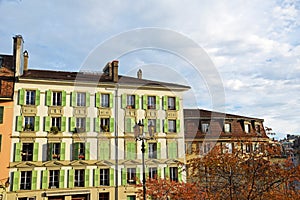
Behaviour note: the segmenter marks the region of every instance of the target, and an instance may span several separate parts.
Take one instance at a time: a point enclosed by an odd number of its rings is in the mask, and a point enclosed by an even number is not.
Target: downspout
[[[114,124],[115,136],[115,200],[118,200],[118,176],[119,178],[118,169],[118,137],[118,105],[118,93],[119,85],[117,82],[116,86],[115,95],[115,120]]]

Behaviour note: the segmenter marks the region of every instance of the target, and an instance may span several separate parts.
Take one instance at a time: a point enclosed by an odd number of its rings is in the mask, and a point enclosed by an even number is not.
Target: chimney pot
[[[137,77],[138,79],[142,79],[142,70],[140,68],[137,73]]]

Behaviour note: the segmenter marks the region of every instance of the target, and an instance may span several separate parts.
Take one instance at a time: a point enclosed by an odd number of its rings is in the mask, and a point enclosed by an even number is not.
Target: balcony
[[[131,108],[127,109],[129,108],[125,109],[125,116],[128,117],[136,117],[137,115],[137,111],[134,109],[129,109]]]
[[[56,116],[54,115],[58,116],[62,116],[64,114],[63,109],[63,107],[59,106],[50,106],[48,109],[48,115],[52,116]]]
[[[145,118],[154,119],[152,118],[157,118],[157,110],[146,110],[145,114]]]
[[[81,117],[86,117],[88,113],[87,110],[87,108],[85,107],[74,107],[74,108],[73,112],[74,116]]]
[[[167,119],[177,119],[178,117],[178,112],[175,110],[168,110],[167,109],[166,114]]]
[[[98,116],[101,117],[108,117],[112,115],[111,108],[99,108],[98,111]]]
[[[22,115],[36,115],[37,111],[37,107],[33,105],[24,105],[23,107],[22,105],[21,113],[22,111]]]

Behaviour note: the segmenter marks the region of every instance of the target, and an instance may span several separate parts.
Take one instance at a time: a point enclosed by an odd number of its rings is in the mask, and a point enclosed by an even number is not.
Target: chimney
[[[118,65],[119,61],[115,60],[113,60],[111,66],[112,64],[112,81],[114,82],[118,82]]]
[[[142,79],[142,70],[140,68],[137,73],[137,77],[138,79]]]
[[[27,50],[25,50],[23,54],[24,60],[24,72],[27,71],[28,71],[28,58],[29,58]]]
[[[13,53],[14,63],[15,75],[17,76],[21,76],[23,73],[24,61],[23,52],[23,43],[24,43],[23,39],[21,35],[15,35],[17,36],[13,37],[14,41],[13,46]]]

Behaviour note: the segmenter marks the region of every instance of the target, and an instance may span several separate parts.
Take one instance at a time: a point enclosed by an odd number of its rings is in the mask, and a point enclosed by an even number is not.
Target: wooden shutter
[[[101,104],[101,101],[100,103],[101,99],[100,97],[101,97],[100,93],[96,93],[95,96],[95,107],[99,108]]]
[[[114,169],[112,168],[109,169],[110,173],[110,179],[109,184],[110,186],[114,186]]]
[[[22,172],[18,171],[14,171],[13,174],[13,184],[12,191],[16,191],[19,190],[19,185],[20,173]]]
[[[88,132],[90,131],[90,118],[88,117],[86,117],[86,124],[85,131]]]
[[[155,97],[156,103],[156,110],[159,110],[160,108],[160,97],[158,96]]]
[[[110,125],[109,126],[109,132],[114,132],[114,118],[110,118],[109,121]]]
[[[25,105],[25,90],[24,89],[20,89],[19,92],[19,97],[18,101],[19,99],[18,104],[21,105]]]
[[[144,110],[148,109],[148,98],[147,100],[148,96],[147,95],[143,95],[142,98],[142,107]]]
[[[176,132],[179,133],[180,131],[180,120],[177,119],[176,122]]]
[[[126,185],[127,183],[127,173],[126,168],[123,168],[121,172],[122,185]]]
[[[87,142],[85,144],[85,160],[90,160],[90,144],[91,143]]]
[[[65,173],[65,170],[60,170],[59,173],[59,188],[64,188]]]
[[[17,116],[17,124],[16,131],[23,131],[23,116]]]
[[[168,120],[166,118],[164,121],[164,132],[167,133],[168,133]]]
[[[61,118],[61,132],[65,132],[66,130],[66,118],[67,117],[63,116]]]
[[[74,117],[70,117],[69,120],[70,121],[69,126],[69,130],[70,132],[74,132],[75,131],[76,123],[76,118]]]
[[[135,95],[135,109],[139,109],[140,102],[140,98],[139,95]]]
[[[163,110],[168,110],[168,96],[163,96]]]
[[[66,91],[62,91],[62,101],[61,105],[64,106],[66,106]]]
[[[165,167],[165,179],[166,179],[170,178],[169,167]]]
[[[74,169],[70,169],[69,172],[69,178],[68,187],[70,188],[74,188],[74,172],[75,170]]]
[[[71,92],[71,106],[74,106],[72,107],[76,106],[76,102],[77,92],[73,91],[75,92]]]
[[[34,170],[32,172],[31,186],[31,190],[36,190],[37,188],[37,172],[38,171]]]
[[[126,108],[127,104],[127,95],[126,94],[122,94],[121,97],[121,106],[122,108]]]
[[[35,132],[39,131],[40,123],[40,116],[35,116],[34,119],[34,130]]]
[[[111,94],[109,94],[109,107],[112,108],[113,106],[113,100],[114,96],[111,92]]]
[[[47,90],[46,93],[46,106],[52,106],[52,91],[51,90]]]
[[[14,161],[17,162],[21,161],[21,143],[15,143],[15,150]]]
[[[175,97],[175,109],[178,110],[180,109],[180,104],[179,97]]]
[[[158,175],[157,173],[158,179],[162,178],[161,175],[161,168],[158,167],[157,171],[158,169]]]
[[[42,189],[47,189],[48,187],[48,177],[49,171],[47,170],[43,170],[42,173]]]
[[[99,168],[95,168],[97,169],[94,169],[94,186],[96,187],[100,185],[100,172]]]
[[[125,118],[125,132],[129,133],[130,131],[131,133],[131,125],[132,119],[130,118]]]
[[[64,142],[63,141],[60,145],[60,160],[65,160],[65,153],[66,149],[65,146],[66,148],[66,143]]]
[[[2,125],[3,121],[4,111],[4,107],[2,106],[0,106],[0,122]]]
[[[48,143],[47,146],[47,151],[48,159],[46,160],[53,160],[52,151],[53,153],[53,143]]]
[[[79,153],[79,145],[81,144],[77,143],[73,143],[73,160],[78,160],[79,158],[78,159]]]
[[[85,187],[89,187],[89,178],[90,172],[89,174],[90,170],[89,169],[85,169],[85,178],[84,185]]]
[[[148,119],[143,119],[144,128],[144,132],[148,132]]]
[[[44,131],[49,132],[50,130],[51,117],[50,116],[46,116],[45,118],[44,116]]]
[[[136,182],[137,184],[140,183],[141,178],[140,174],[141,176],[140,169],[138,166],[136,169]]]
[[[182,175],[183,171],[181,167],[178,167],[178,181],[181,182],[182,182]]]
[[[160,131],[160,119],[156,119],[156,133],[159,133]]]
[[[90,93],[86,92],[86,105],[85,103],[86,107],[88,107],[90,106]]]
[[[100,154],[100,160],[109,160],[110,156],[110,152],[109,149],[110,151],[109,141],[100,141],[99,147],[100,149],[99,156]]]
[[[33,161],[38,161],[38,157],[39,147],[39,143],[34,143],[33,146]]]
[[[36,106],[40,105],[40,90],[36,90],[35,93],[35,104]]]
[[[94,131],[96,132],[100,132],[100,119],[101,118],[97,117],[95,118],[94,119]]]

